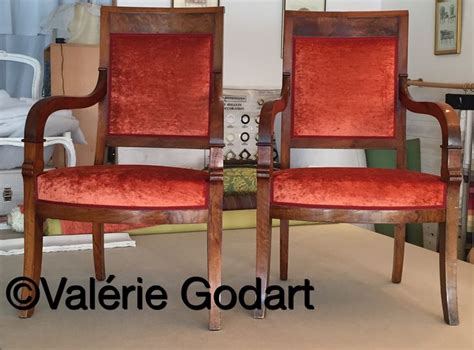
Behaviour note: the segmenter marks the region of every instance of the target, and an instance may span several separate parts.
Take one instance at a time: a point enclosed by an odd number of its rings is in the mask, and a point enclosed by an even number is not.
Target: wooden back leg
[[[459,206],[458,202],[459,190],[459,183],[448,183],[448,195],[446,215],[446,223],[439,224],[439,251],[440,279],[441,295],[444,319],[447,324],[452,325],[459,325],[457,294],[457,244],[459,225]]]
[[[101,281],[105,280],[106,275],[105,272],[105,264],[104,241],[104,224],[98,223],[92,223],[93,245],[93,251],[94,261],[95,275],[97,280]]]
[[[401,281],[403,268],[404,258],[404,251],[406,235],[406,224],[399,224],[395,225],[394,232],[394,248],[393,259],[392,282],[395,283],[400,283]]]
[[[280,220],[280,279],[284,281],[288,280],[288,263],[289,255],[288,257],[289,251],[289,220]]]

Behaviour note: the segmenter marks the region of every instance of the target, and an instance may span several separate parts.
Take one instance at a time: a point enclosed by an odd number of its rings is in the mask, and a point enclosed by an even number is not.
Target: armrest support
[[[210,150],[209,174],[209,180],[211,183],[214,182],[223,182],[223,147],[218,146],[220,147],[211,147]]]
[[[285,72],[283,75],[283,79],[281,95],[280,99],[266,102],[263,106],[260,114],[259,131],[259,141],[257,142],[258,150],[258,156],[257,177],[268,177],[273,167],[273,144],[274,124],[275,118],[277,114],[284,111],[288,103],[290,94],[290,74]]]
[[[223,122],[224,106],[222,93],[223,89],[222,72],[218,71],[214,71],[212,74],[211,89],[212,89],[210,105],[210,119],[211,117],[209,134],[210,138],[210,147],[224,147],[225,145],[223,139],[223,133],[224,127]]]
[[[107,68],[99,68],[99,75],[97,85],[92,93],[83,97],[57,96],[48,97],[40,100],[33,105],[28,114],[25,126],[24,138],[25,148],[23,170],[23,174],[27,176],[31,176],[42,171],[44,166],[43,153],[44,131],[46,122],[50,115],[58,110],[67,109],[72,109],[85,108],[93,105],[99,102],[105,97],[107,90]]]
[[[222,92],[223,87],[222,76],[222,72],[218,71],[212,72],[212,94],[210,119],[211,117],[210,142],[209,169],[209,178],[211,183],[216,183],[223,182],[223,149],[225,145],[223,139],[223,128],[224,130],[223,120],[224,108]]]
[[[461,177],[461,152],[462,148],[459,117],[452,107],[445,103],[425,102],[418,102],[413,100],[408,90],[407,79],[407,75],[400,75],[400,86],[399,91],[401,103],[410,111],[416,113],[429,115],[437,119],[442,131],[442,142],[441,147],[442,151],[441,170],[441,176],[444,181],[456,180]]]

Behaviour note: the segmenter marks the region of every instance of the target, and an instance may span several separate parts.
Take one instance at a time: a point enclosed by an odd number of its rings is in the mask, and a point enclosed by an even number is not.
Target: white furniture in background
[[[23,185],[22,181],[21,168],[16,169],[0,170],[0,216],[6,215],[15,207],[23,202]],[[33,99],[39,99],[41,96],[41,82],[42,72],[40,62],[32,57],[20,54],[8,53],[4,51],[0,51],[0,61],[5,61],[16,62],[26,64],[33,68],[32,91],[31,95]],[[66,151],[67,166],[75,166],[76,162],[76,155],[70,132],[65,132],[63,136],[53,137],[46,137],[45,146],[46,147],[58,144],[62,145]],[[0,146],[25,147],[21,138],[0,138]],[[0,229],[7,228],[5,224],[0,223]]]
[[[50,146],[58,144],[63,146],[65,150],[66,154],[66,167],[72,167],[76,165],[76,156],[73,143],[70,132],[67,132],[62,135],[64,136],[50,137],[45,137],[44,147],[46,148]],[[0,138],[0,146],[4,145],[7,146],[24,147],[24,143],[22,142],[22,138]],[[2,171],[0,169],[0,174]]]
[[[0,61],[6,61],[22,63],[26,64],[32,67],[33,69],[32,89],[31,98],[35,99],[39,99],[41,96],[41,81],[42,73],[41,66],[38,60],[32,57],[24,55],[11,53],[5,52],[7,51],[0,50]]]
[[[20,54],[10,53],[0,50],[0,61],[6,61],[22,63],[31,66],[33,70],[32,88],[31,97],[34,99],[41,99],[41,86],[42,70],[39,61],[32,57]],[[75,166],[76,160],[75,151],[71,137],[71,133],[67,132],[63,136],[53,137],[46,137],[45,147],[52,145],[59,144],[63,145],[66,150],[67,156],[67,166]],[[23,143],[21,138],[0,138],[0,145],[6,145],[19,147],[23,147]]]

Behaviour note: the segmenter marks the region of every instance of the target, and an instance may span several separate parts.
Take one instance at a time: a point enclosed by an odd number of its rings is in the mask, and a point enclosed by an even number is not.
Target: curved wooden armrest
[[[274,124],[275,118],[277,114],[284,111],[288,103],[290,94],[290,73],[283,73],[283,81],[281,95],[280,99],[266,102],[263,106],[260,114],[259,129],[259,141],[257,142],[258,150],[258,166],[257,173],[271,171],[273,163],[273,144]]]
[[[441,174],[442,179],[447,181],[461,178],[461,151],[462,147],[459,117],[452,107],[445,103],[425,102],[420,102],[413,100],[408,90],[407,79],[407,75],[400,75],[400,102],[410,111],[416,113],[429,115],[437,119],[440,125],[442,133],[442,151]]]
[[[107,68],[99,68],[99,75],[97,84],[94,90],[91,94],[82,97],[60,96],[52,96],[40,100],[33,105],[28,114],[25,126],[24,141],[26,143],[43,143],[44,139],[44,129],[47,120],[51,114],[59,110],[85,108],[93,105],[99,102],[105,97],[107,90]]]
[[[107,68],[99,68],[99,75],[97,84],[93,92],[87,96],[82,97],[54,96],[40,100],[33,105],[28,114],[25,126],[25,133],[23,141],[25,143],[24,152],[24,162],[22,168],[22,173],[24,177],[32,177],[43,171],[44,165],[43,153],[44,133],[45,125],[47,120],[51,114],[59,110],[66,109],[72,109],[85,108],[93,105],[100,101],[105,97],[107,90]]]

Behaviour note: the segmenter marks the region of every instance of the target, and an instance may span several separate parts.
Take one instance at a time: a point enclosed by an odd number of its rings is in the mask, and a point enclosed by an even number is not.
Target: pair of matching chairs
[[[256,276],[262,279],[264,289],[269,283],[272,217],[280,219],[280,278],[286,281],[288,274],[289,219],[325,222],[396,223],[392,281],[397,284],[401,279],[405,238],[405,224],[412,222],[438,222],[440,227],[440,279],[444,320],[450,324],[458,324],[456,281],[456,255],[461,143],[458,118],[449,105],[412,101],[407,89],[407,56],[408,12],[373,12],[331,13],[285,12],[285,22],[282,96],[279,100],[266,103],[261,110],[258,148],[257,253]],[[25,130],[25,161],[23,167],[25,194],[25,248],[24,275],[38,282],[41,272],[43,219],[48,218],[93,222],[93,251],[96,279],[105,279],[103,223],[136,223],[159,224],[208,222],[208,277],[212,294],[221,282],[222,207],[223,197],[223,112],[222,86],[223,8],[183,9],[167,9],[103,7],[101,17],[101,45],[99,77],[95,90],[87,97],[56,96],[41,100],[30,110]],[[95,165],[60,169],[44,172],[43,147],[44,126],[48,116],[56,110],[84,108],[97,103],[100,113]],[[397,150],[397,169],[335,168],[290,169],[290,148],[384,148]],[[441,177],[406,170],[406,109],[435,117],[439,122],[442,132],[442,162]],[[204,171],[158,166],[126,165],[104,165],[106,148],[123,146],[210,149],[209,169]],[[281,112],[282,116],[281,170],[273,170],[273,133],[275,116]],[[213,302],[209,317],[209,329],[220,329],[220,312]],[[255,311],[255,317],[262,318],[265,314],[263,291],[261,308]],[[22,298],[32,297],[34,291],[24,288]],[[20,317],[30,317],[32,309],[21,311]]]

